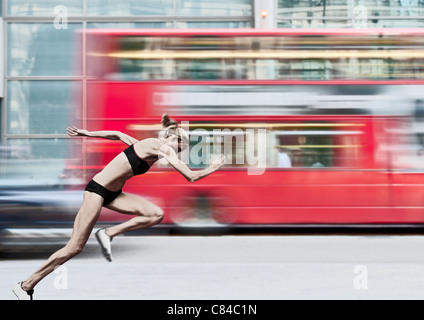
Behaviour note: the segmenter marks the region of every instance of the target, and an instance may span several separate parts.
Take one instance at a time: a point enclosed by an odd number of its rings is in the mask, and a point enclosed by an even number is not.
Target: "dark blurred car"
[[[63,189],[48,188],[39,190],[38,187],[36,190],[0,189],[0,252],[35,252],[44,250],[63,245],[68,241],[71,234],[74,219],[82,202],[82,198],[83,192],[79,190],[70,191]]]

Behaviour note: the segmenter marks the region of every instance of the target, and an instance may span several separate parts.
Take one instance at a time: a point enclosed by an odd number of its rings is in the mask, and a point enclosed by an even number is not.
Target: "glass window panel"
[[[168,28],[172,28],[174,23],[170,22],[139,22],[117,23],[101,23],[93,22],[91,23],[87,23],[87,28],[94,29],[113,29],[117,28],[128,29],[153,29]]]
[[[0,158],[0,186],[25,186],[42,185],[45,187],[49,185],[60,185],[68,182],[63,176],[65,165],[65,159],[69,156],[70,144],[70,139],[9,139],[5,147],[8,156]]]
[[[61,139],[58,138],[54,139],[8,139],[7,144],[14,151],[10,153],[9,158],[18,160],[19,159],[65,159],[69,157],[69,150],[70,146],[69,139]]]
[[[231,123],[229,127],[225,124],[199,123],[190,123],[190,147],[188,154],[189,167],[198,169],[206,167],[209,163],[210,159],[218,157],[222,152],[226,157],[226,168],[256,168],[261,167],[285,169],[307,168],[316,170],[328,168],[357,168],[363,160],[363,132],[355,124],[341,123],[289,123],[281,123],[263,124],[263,128],[256,122],[250,128],[249,123],[242,123],[238,128],[236,123]],[[259,160],[258,154],[262,154]]]
[[[250,16],[252,13],[252,0],[234,0],[230,1],[226,0],[181,0],[177,2],[177,15],[190,16]]]
[[[8,118],[7,123],[7,134],[66,134],[66,128],[69,124],[69,118],[72,113],[72,106],[77,105],[76,101],[72,99],[75,90],[80,84],[76,82],[66,81],[9,81],[8,86],[7,109]]]
[[[82,28],[82,24],[76,23],[68,23],[68,29],[55,29],[53,23],[10,23],[8,26],[8,76],[68,76],[80,74],[80,71],[75,68],[74,56],[75,40],[74,35],[75,31]]]
[[[66,13],[69,17],[70,16],[82,15],[83,11],[83,0],[8,0],[8,15],[15,16],[58,16],[59,10],[64,14]],[[57,6],[63,6],[62,8]]]
[[[87,0],[87,11],[89,16],[124,16],[165,15],[172,15],[174,10],[173,7],[173,0],[145,0],[141,1],[137,0],[124,0],[120,1],[112,0]]]
[[[364,7],[367,12],[368,16],[380,16],[401,17],[405,17],[424,16],[424,8],[422,0],[384,0],[380,1],[370,0],[355,0],[355,6],[360,6]]]
[[[424,19],[422,20],[413,20],[407,19],[407,20],[385,19],[377,19],[373,18],[373,19],[368,20],[366,26],[368,28],[424,28]]]
[[[250,21],[231,21],[229,22],[177,22],[177,28],[249,28],[252,26],[251,25]]]
[[[352,20],[348,20],[344,19],[340,20],[302,20],[304,19],[296,20],[292,20],[280,20],[277,24],[278,28],[335,28],[352,28]]]
[[[270,136],[275,135],[277,154],[275,159],[269,161],[269,165],[281,168],[314,168],[314,169],[334,167],[357,167],[361,154],[361,131],[352,129],[358,129],[354,125],[344,124],[339,127],[334,123],[304,123],[302,128],[301,124],[293,124],[287,123],[277,130],[270,132]]]
[[[311,18],[312,17],[347,17],[349,13],[349,0],[278,0],[278,15],[282,17]]]
[[[424,117],[423,119],[424,101],[417,95],[413,95],[420,98],[413,101],[411,98],[411,104],[413,108],[413,117],[399,117],[395,121],[385,124],[385,131],[390,142],[391,141],[390,145],[385,148],[390,154],[391,168],[398,170],[406,170],[414,172],[423,171],[424,165],[422,160],[424,153]],[[415,92],[422,90],[422,86],[411,86]],[[412,94],[412,90],[409,90]]]
[[[422,47],[424,43],[420,37],[404,37],[393,35],[366,35],[354,37],[338,36],[309,36],[305,35],[301,38],[289,36],[269,37],[179,37],[126,37],[118,38],[111,55],[106,54],[96,63],[88,63],[102,67],[97,71],[92,74],[115,80],[210,80],[214,79],[285,80],[361,80],[424,79]],[[88,59],[98,59],[90,55]]]

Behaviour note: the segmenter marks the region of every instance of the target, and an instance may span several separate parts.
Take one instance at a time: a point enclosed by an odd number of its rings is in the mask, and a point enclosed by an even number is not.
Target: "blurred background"
[[[158,135],[161,114],[166,112],[179,121],[184,121],[191,136],[191,153],[202,159],[225,152],[229,161],[221,171],[193,185],[188,184],[166,164],[160,163],[147,174],[130,180],[125,191],[142,195],[165,209],[166,219],[157,228],[206,228],[324,225],[420,225],[424,222],[423,157],[424,139],[424,3],[420,0],[128,0],[2,0],[1,4],[0,45],[0,252],[35,251],[62,244],[67,240],[87,181],[126,146],[115,142],[90,139],[70,139],[66,134],[66,126],[75,125],[91,130],[120,130],[141,139]],[[249,146],[255,157],[266,151],[266,172],[248,176],[248,170],[258,164],[247,160]],[[104,209],[98,226],[129,219]],[[254,147],[245,143],[247,129],[255,131]],[[208,165],[190,158],[189,165],[194,169]],[[267,130],[264,137],[257,133],[259,129]]]

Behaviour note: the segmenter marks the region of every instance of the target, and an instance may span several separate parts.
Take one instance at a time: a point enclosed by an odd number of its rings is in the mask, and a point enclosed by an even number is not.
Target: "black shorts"
[[[103,206],[105,206],[109,204],[113,201],[122,193],[122,189],[114,192],[107,189],[98,183],[93,180],[91,180],[86,187],[85,190],[86,191],[92,192],[97,194],[101,196],[104,200]]]

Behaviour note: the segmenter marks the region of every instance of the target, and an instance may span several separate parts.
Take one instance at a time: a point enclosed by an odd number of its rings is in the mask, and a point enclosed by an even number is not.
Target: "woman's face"
[[[184,151],[188,146],[189,144],[187,139],[180,137],[178,137],[178,152]]]
[[[188,147],[188,141],[179,136],[175,135],[173,135],[168,138],[169,144],[175,151],[179,153],[180,152],[184,150]]]

